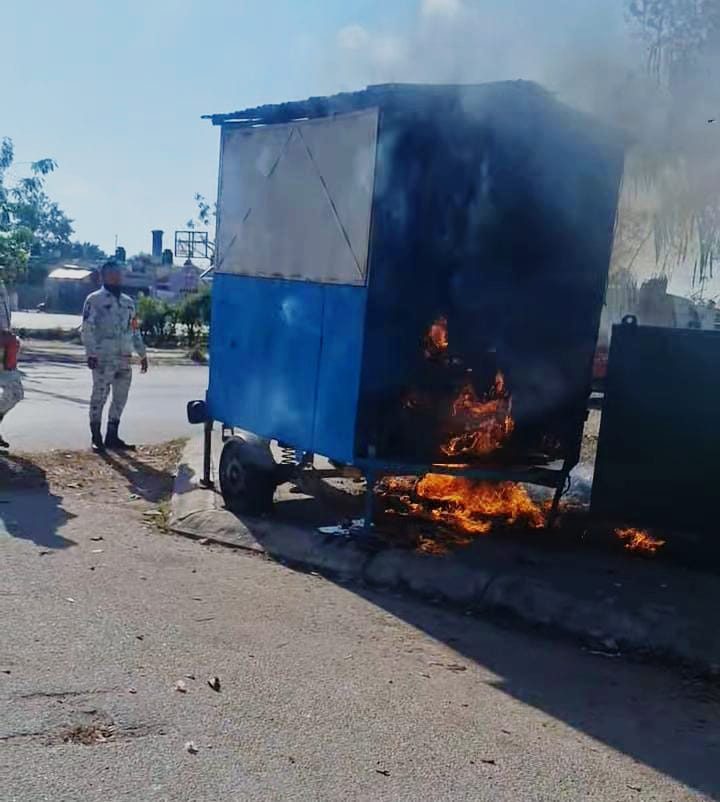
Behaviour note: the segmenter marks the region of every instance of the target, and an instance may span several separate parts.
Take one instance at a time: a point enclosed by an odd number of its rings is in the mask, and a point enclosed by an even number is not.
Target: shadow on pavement
[[[675,668],[642,667],[642,680],[638,668],[610,650],[585,648],[573,640],[496,615],[477,613],[463,617],[463,610],[448,610],[407,596],[343,582],[341,586],[454,650],[458,657],[448,666],[427,667],[427,675],[444,670],[457,671],[461,682],[463,663],[474,662],[496,675],[491,686],[557,721],[541,725],[547,728],[564,724],[712,798],[720,795],[720,737],[716,726],[720,712],[720,687]],[[340,497],[310,498],[301,493],[295,501],[291,495],[282,504],[282,514],[274,516],[278,524],[290,523],[314,528],[333,520],[337,523],[340,508],[347,519],[361,514],[361,498],[340,505]],[[512,563],[528,553],[519,542],[487,541],[490,551],[507,552],[507,571],[512,571]],[[563,559],[561,544],[548,543],[543,559],[558,564],[558,570],[572,570],[572,559]],[[618,578],[630,585],[635,575],[642,593],[642,571],[629,564],[627,576],[612,576],[607,580],[613,588]],[[624,786],[618,789],[618,799],[640,792]],[[261,543],[265,540],[262,528],[246,522]],[[476,555],[481,570],[483,556],[489,556],[487,551]],[[518,628],[528,636],[517,637]],[[481,714],[476,726],[483,727]]]
[[[59,534],[60,528],[74,516],[64,510],[62,506],[62,498],[51,493],[44,470],[27,458],[10,455],[0,457],[0,540],[4,537],[28,540],[40,546],[50,549],[63,549],[76,545],[74,541],[66,538]]]
[[[596,747],[584,735],[637,762],[638,782],[632,788],[623,781],[602,796],[612,800],[657,798],[642,788],[645,765],[695,790],[661,797],[657,800],[717,798],[720,793],[720,736],[717,725],[720,711],[720,688],[676,667],[639,666],[614,653],[613,646],[584,648],[582,643],[488,613],[445,609],[405,594],[404,589],[377,590],[357,582],[341,581],[328,572],[324,577],[452,650],[445,666],[423,662],[417,667],[428,680],[422,701],[428,705],[443,704],[433,688],[433,676],[449,670],[461,685],[467,668],[474,663],[492,673],[486,683],[538,713],[536,717],[520,715],[499,725],[498,744],[512,745],[513,733],[526,726],[528,719],[537,721],[539,745],[545,732],[568,743],[568,782],[583,783],[583,765],[573,766],[579,740],[589,755]],[[307,546],[303,560],[311,548],[316,527],[361,515],[362,499],[343,500],[336,492],[313,498],[313,488],[306,485],[287,492],[272,517],[260,520],[240,517],[243,528],[272,554],[273,532],[291,523]],[[524,544],[497,539],[485,541],[474,556],[479,571],[493,570],[495,576],[517,573],[517,563],[523,560],[522,571],[578,589],[578,599],[596,590],[577,569],[577,561],[555,540],[541,541],[532,553]],[[666,570],[649,565],[647,571],[623,559],[616,575],[613,564],[598,586],[603,598],[614,596],[621,610],[625,591],[647,599],[646,586]],[[494,715],[473,704],[472,692],[468,690],[466,700],[474,715],[474,725],[480,732],[498,724]],[[691,577],[682,592],[694,592],[710,618],[714,615],[700,584]],[[607,563],[600,552],[591,551],[585,559],[590,573],[601,574]],[[216,498],[198,514],[207,517],[221,511],[235,530],[235,519]],[[563,787],[556,798],[592,800],[597,789],[588,788],[572,795]],[[182,490],[192,489],[193,473],[189,469]],[[435,558],[429,557],[425,571],[432,573]],[[677,576],[667,582],[679,583]]]
[[[108,452],[101,455],[103,461],[126,480],[130,492],[152,503],[157,503],[166,499],[172,491],[174,478],[174,472],[170,470],[160,470],[137,458],[134,452]]]
[[[32,383],[26,379],[24,384],[35,393],[53,399],[58,399],[68,401],[85,407],[89,407],[89,400],[85,398],[47,391],[39,389],[33,385],[34,379]]]
[[[674,669],[668,670],[645,666],[640,681],[637,665],[591,652],[572,642],[556,639],[553,635],[527,628],[528,636],[520,640],[516,634],[519,624],[494,617],[489,629],[487,617],[477,620],[408,599],[347,585],[343,586],[438,641],[449,645],[459,656],[458,662],[471,661],[498,675],[489,685],[631,758],[715,799],[720,791],[720,740],[716,731],[720,705],[720,687]],[[618,800],[635,789],[618,788]],[[440,666],[428,669],[428,673],[444,669]],[[458,670],[457,665],[451,665],[444,670]],[[480,717],[476,726],[484,727]]]
[[[39,363],[44,364],[53,363],[65,366],[81,367],[87,370],[84,359],[84,354],[64,353],[55,349],[48,349],[46,350],[36,347],[25,348],[21,351],[20,364],[32,364]]]

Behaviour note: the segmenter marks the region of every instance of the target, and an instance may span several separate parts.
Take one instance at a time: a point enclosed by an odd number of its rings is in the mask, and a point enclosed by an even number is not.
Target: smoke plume
[[[403,29],[371,29],[352,22],[337,32],[331,64],[339,89],[351,90],[367,84],[390,82],[462,83],[520,79],[537,81],[566,102],[588,112],[623,132],[630,142],[613,271],[630,271],[640,280],[662,273],[669,276],[671,290],[686,295],[698,291],[699,252],[696,192],[707,191],[702,176],[720,177],[720,83],[715,78],[720,67],[720,54],[709,50],[684,91],[672,93],[649,69],[650,52],[627,14],[627,0],[464,0],[419,0],[412,21]],[[720,280],[705,274],[700,287],[707,298],[720,294]],[[668,219],[684,225],[668,226]]]

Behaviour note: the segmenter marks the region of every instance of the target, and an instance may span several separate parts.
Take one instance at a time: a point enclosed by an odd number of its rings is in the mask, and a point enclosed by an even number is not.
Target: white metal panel
[[[342,284],[363,285],[366,279],[379,111],[374,109],[345,115],[254,129],[224,128],[222,136],[217,237],[217,272]]]

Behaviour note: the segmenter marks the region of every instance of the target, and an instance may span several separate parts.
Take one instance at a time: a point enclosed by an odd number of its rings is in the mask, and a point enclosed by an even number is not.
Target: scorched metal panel
[[[597,517],[643,526],[715,532],[717,500],[717,463],[720,450],[720,429],[717,420],[720,403],[720,383],[717,369],[720,362],[720,332],[672,329],[624,324],[614,327],[609,358],[606,390],[593,486],[592,511]]]

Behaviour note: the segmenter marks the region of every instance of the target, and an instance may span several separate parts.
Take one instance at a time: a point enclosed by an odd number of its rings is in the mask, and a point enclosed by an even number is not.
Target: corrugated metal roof
[[[326,97],[312,97],[305,100],[259,106],[225,114],[203,115],[202,119],[210,119],[213,125],[251,128],[343,114],[370,108],[413,110],[423,108],[441,120],[460,111],[466,116],[473,116],[486,103],[496,104],[502,109],[502,101],[520,97],[524,102],[523,115],[517,125],[527,127],[533,125],[531,117],[533,111],[537,113],[554,111],[565,116],[566,125],[584,123],[588,130],[596,130],[598,138],[628,147],[632,142],[628,133],[605,125],[596,118],[563,103],[555,95],[538,84],[530,81],[516,80],[465,84],[388,84],[372,85],[363,90],[338,94]]]
[[[93,271],[85,269],[81,269],[66,267],[62,268],[57,268],[50,272],[48,276],[49,279],[67,280],[82,280],[86,279],[92,275]]]

